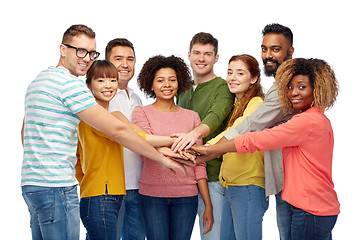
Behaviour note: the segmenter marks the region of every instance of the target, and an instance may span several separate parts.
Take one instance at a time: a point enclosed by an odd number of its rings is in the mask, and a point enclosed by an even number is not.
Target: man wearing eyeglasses
[[[158,162],[166,170],[178,169],[185,174],[185,168],[162,155],[147,143],[128,126],[114,117],[106,110],[97,104],[93,96],[83,81],[76,77],[84,75],[99,54],[96,50],[95,33],[89,28],[83,25],[72,25],[64,34],[60,49],[60,59],[57,67],[50,67],[39,74],[35,80],[30,83],[25,98],[25,114],[22,131],[22,138],[24,149],[21,186],[24,199],[27,204],[30,215],[30,222],[33,239],[79,239],[80,220],[79,215],[79,202],[77,192],[77,182],[75,178],[75,172],[77,140],[77,125],[81,120],[106,134],[116,141],[128,148]]]

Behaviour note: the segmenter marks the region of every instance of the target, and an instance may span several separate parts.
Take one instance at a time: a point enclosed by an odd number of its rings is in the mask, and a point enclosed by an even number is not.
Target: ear
[[[188,60],[190,60],[190,58],[191,52],[189,50],[188,55]]]
[[[294,47],[290,47],[289,49],[289,53],[290,59],[291,59],[294,52]]]
[[[65,57],[65,53],[66,49],[65,45],[61,44],[60,47],[60,51],[61,57]]]
[[[258,79],[258,77],[253,77],[250,81],[251,86],[252,85],[256,83]]]
[[[215,55],[214,64],[219,60],[219,54],[217,54]]]

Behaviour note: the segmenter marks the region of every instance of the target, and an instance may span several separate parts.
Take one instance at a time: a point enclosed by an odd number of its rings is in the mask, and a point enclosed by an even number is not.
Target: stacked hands
[[[208,145],[194,144],[199,140],[187,133],[177,133],[171,135],[172,138],[176,138],[171,147],[161,147],[156,149],[165,156],[188,167],[193,167],[207,160],[206,156],[208,155],[207,151]]]

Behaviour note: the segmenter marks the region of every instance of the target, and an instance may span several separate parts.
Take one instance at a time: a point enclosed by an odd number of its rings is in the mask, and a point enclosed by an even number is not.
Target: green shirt
[[[184,108],[192,110],[198,113],[203,124],[209,125],[210,130],[209,135],[202,139],[204,143],[213,138],[226,129],[226,119],[232,108],[234,101],[234,95],[229,90],[227,86],[226,81],[219,77],[217,77],[209,81],[198,84],[195,90],[192,88],[177,97],[177,105]],[[218,158],[214,159],[207,162],[207,173],[209,181],[219,181],[218,177],[222,160],[222,156]]]

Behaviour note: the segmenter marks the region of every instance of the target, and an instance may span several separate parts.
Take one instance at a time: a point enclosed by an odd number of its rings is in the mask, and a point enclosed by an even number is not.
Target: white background
[[[104,50],[107,42],[116,37],[125,37],[134,43],[137,59],[135,76],[130,86],[137,89],[136,77],[145,61],[153,55],[162,54],[166,56],[173,54],[186,59],[190,40],[195,33],[202,31],[212,33],[219,41],[219,60],[215,67],[215,73],[225,79],[228,59],[233,55],[245,53],[253,55],[260,61],[261,31],[266,24],[276,22],[292,28],[294,36],[294,57],[314,57],[326,60],[334,69],[340,84],[340,94],[336,105],[326,113],[332,122],[335,135],[335,144],[333,166],[333,179],[341,206],[341,212],[333,233],[334,239],[355,239],[358,232],[359,198],[359,141],[357,137],[360,133],[357,118],[359,82],[359,63],[355,61],[359,56],[359,28],[360,18],[356,1],[289,1],[211,1],[182,0],[178,1],[90,1],[37,1],[13,1],[0,2],[0,48],[1,90],[0,98],[1,110],[0,125],[2,134],[0,148],[1,169],[0,180],[1,187],[0,208],[2,221],[0,235],[0,239],[31,239],[27,207],[21,196],[20,181],[20,174],[22,158],[22,148],[20,138],[20,130],[24,111],[23,106],[24,96],[28,85],[41,70],[58,63],[59,55],[59,47],[63,33],[71,24],[84,24],[96,31],[97,49],[101,54],[100,58],[104,59]],[[265,214],[263,225],[263,239],[278,239],[274,207],[274,197],[271,197],[269,210]],[[268,78],[263,78],[262,83],[266,90],[272,84]],[[192,239],[199,239],[197,222]],[[152,101],[143,99],[146,104]],[[84,230],[80,238],[84,239]],[[138,94],[143,97],[142,93],[137,90]]]

